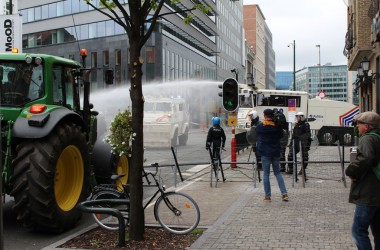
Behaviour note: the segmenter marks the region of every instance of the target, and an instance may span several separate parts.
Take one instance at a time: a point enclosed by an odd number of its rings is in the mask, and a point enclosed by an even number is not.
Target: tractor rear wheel
[[[84,201],[90,194],[90,181],[91,171],[89,161],[89,152],[85,136],[80,127],[74,124],[65,124],[57,126],[47,137],[39,140],[27,141],[20,144],[16,147],[17,156],[13,162],[14,172],[14,185],[11,194],[15,200],[14,207],[18,214],[18,219],[22,220],[25,226],[33,228],[38,231],[61,232],[72,228],[81,217],[81,213],[76,207],[78,203]]]
[[[110,177],[115,174],[119,175],[121,174],[125,174],[125,176],[121,178],[121,182],[125,184],[129,183],[129,163],[128,158],[125,154],[118,156],[111,152],[112,150],[111,146],[103,140],[105,135],[102,135],[96,142],[93,149],[93,156],[92,161],[94,168],[94,173],[96,178],[97,184],[109,184],[113,183]],[[120,185],[120,183],[116,184]]]

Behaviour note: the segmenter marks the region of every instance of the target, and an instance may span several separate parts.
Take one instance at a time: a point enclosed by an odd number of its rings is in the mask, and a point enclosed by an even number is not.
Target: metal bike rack
[[[125,246],[125,227],[124,218],[120,211],[118,209],[114,208],[106,208],[94,207],[92,206],[101,205],[129,205],[130,201],[125,199],[103,199],[99,200],[95,200],[85,201],[78,204],[77,208],[83,212],[90,213],[96,213],[113,215],[117,217],[118,218],[119,228],[118,232],[119,247],[121,247]]]

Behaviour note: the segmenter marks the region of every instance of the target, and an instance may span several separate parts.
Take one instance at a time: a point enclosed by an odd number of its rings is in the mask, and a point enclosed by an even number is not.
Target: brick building
[[[378,74],[380,71],[380,23],[379,0],[347,0],[347,17],[348,27],[345,44],[344,51],[345,56],[348,58],[348,70],[358,72],[357,78],[354,84],[354,88],[359,94],[359,104],[361,112],[372,110],[380,114],[380,103],[379,99],[380,95],[380,78]]]

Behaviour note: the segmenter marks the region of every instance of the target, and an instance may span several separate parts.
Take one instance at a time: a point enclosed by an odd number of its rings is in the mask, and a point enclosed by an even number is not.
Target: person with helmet
[[[213,158],[219,158],[220,146],[223,150],[225,146],[226,137],[225,133],[223,129],[220,125],[220,118],[215,116],[212,120],[212,122],[213,126],[209,129],[206,142],[206,150],[210,150],[209,149],[211,146],[213,150]]]
[[[259,120],[258,112],[255,110],[253,110],[249,112],[249,117],[251,121],[251,127],[253,126],[257,126],[257,124]]]
[[[303,166],[302,166],[306,177],[306,173],[305,171],[308,164],[306,163],[309,158],[308,151],[310,150],[311,136],[310,126],[308,122],[306,122],[306,118],[303,112],[298,112],[296,115],[296,121],[293,130],[290,144],[288,158],[288,162],[294,162],[293,161],[293,145],[294,147],[294,151],[295,155],[301,151],[299,145],[300,141],[302,146],[303,162],[304,162]],[[293,174],[293,163],[288,163],[288,170],[285,174]],[[303,174],[301,169],[299,174]]]
[[[250,111],[249,115],[251,122],[251,126],[250,130],[247,131],[246,138],[249,144],[251,144],[252,148],[252,150],[255,154],[256,159],[257,163],[257,168],[260,170],[262,170],[261,157],[257,154],[256,149],[256,128],[259,123],[259,119],[258,112],[254,110],[252,111]]]

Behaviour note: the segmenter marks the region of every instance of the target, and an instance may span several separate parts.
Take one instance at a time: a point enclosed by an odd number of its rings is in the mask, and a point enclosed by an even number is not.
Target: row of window
[[[168,50],[164,49],[162,51],[163,55],[162,60],[162,75],[164,81],[183,80],[187,80],[193,78],[197,78],[214,80],[216,77],[216,73],[215,69],[206,68],[183,57]]]
[[[112,20],[99,22],[81,25],[75,27],[73,26],[58,29],[39,32],[28,34],[23,35],[23,48],[30,48],[39,46],[56,44],[82,40],[115,35],[125,34],[124,29],[113,21]]]
[[[53,18],[66,15],[94,10],[90,5],[85,2],[87,1],[79,0],[63,0],[65,1],[60,1],[44,5],[37,6],[25,9],[20,10],[23,19],[23,23],[25,23],[42,20],[44,19]],[[96,8],[101,8],[100,4],[100,0],[92,0],[90,1]],[[127,4],[128,0],[120,1],[122,5],[123,4]]]

